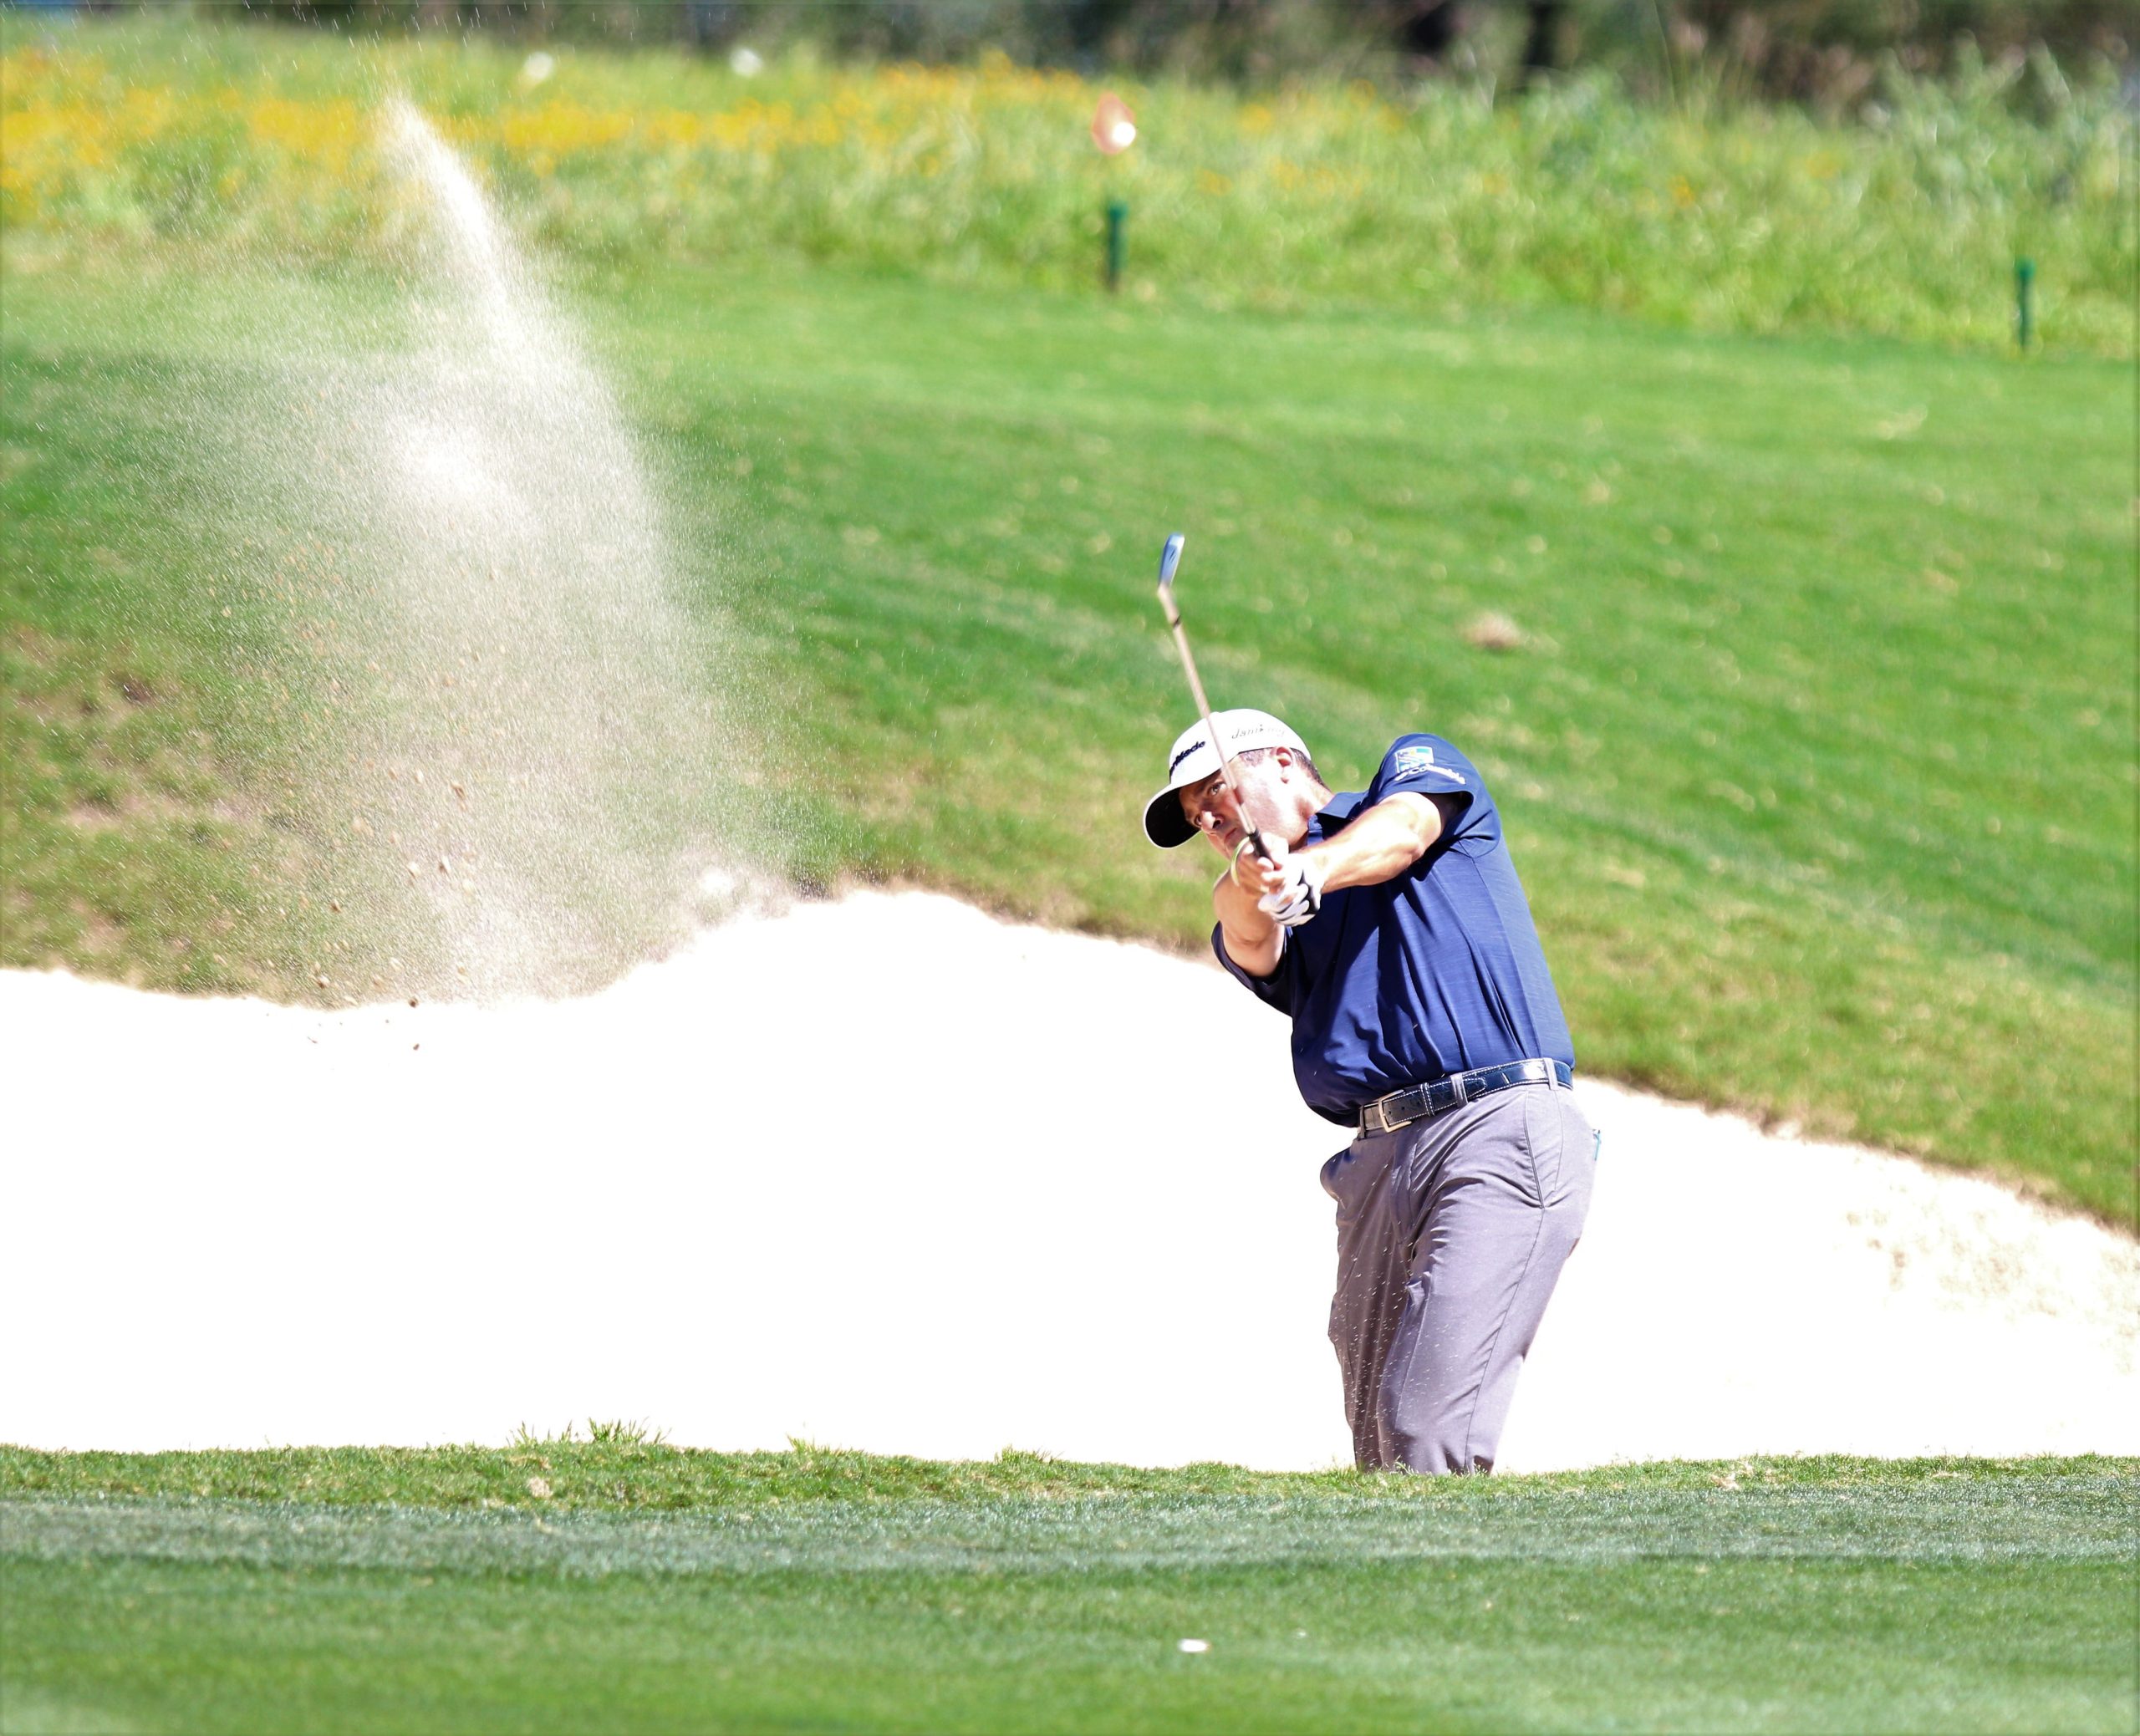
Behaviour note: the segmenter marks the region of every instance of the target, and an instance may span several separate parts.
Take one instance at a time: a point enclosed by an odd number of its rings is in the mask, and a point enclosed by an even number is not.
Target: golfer
[[[1201,721],[1173,744],[1166,782],[1145,807],[1144,829],[1154,844],[1173,848],[1201,832],[1230,863],[1214,888],[1214,946],[1221,965],[1263,1001],[1291,1016],[1295,1077],[1311,1108],[1355,1132],[1351,1144],[1322,1166],[1322,1184],[1336,1202],[1339,1265],[1330,1322],[1358,1466],[1434,1474],[1490,1472],[1518,1376],[1564,1263],[1579,1239],[1591,1195],[1597,1140],[1572,1097],[1573,1046],[1492,799],[1475,765],[1438,736],[1407,734],[1390,746],[1365,793],[1332,794],[1296,732],[1269,714],[1242,709],[1211,720],[1267,857],[1242,850],[1249,830]]]

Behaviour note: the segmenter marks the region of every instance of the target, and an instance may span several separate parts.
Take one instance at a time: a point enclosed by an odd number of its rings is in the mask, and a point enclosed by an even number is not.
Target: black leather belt
[[[1434,1117],[1481,1097],[1525,1084],[1557,1083],[1565,1087],[1572,1087],[1573,1068],[1558,1060],[1531,1058],[1448,1076],[1433,1082],[1393,1092],[1365,1107],[1358,1128],[1364,1133],[1380,1133]]]

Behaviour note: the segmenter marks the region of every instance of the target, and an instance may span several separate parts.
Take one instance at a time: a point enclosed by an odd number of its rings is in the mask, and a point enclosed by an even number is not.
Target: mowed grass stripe
[[[956,1464],[801,1448],[779,1454],[680,1451],[609,1427],[596,1440],[526,1439],[507,1448],[307,1448],[138,1455],[0,1449],[0,1557],[11,1616],[4,1679],[11,1718],[35,1728],[252,1729],[268,1721],[321,1729],[1200,1729],[2121,1730],[2130,1711],[2129,1461],[1766,1459],[1632,1466],[1540,1477],[1428,1479],[1063,1464],[1024,1453]]]
[[[1683,1490],[1526,1489],[1490,1504],[1433,1504],[1320,1493],[1284,1496],[1107,1495],[972,1502],[834,1500],[705,1513],[530,1512],[186,1500],[9,1500],[0,1503],[0,1554],[11,1559],[81,1562],[132,1559],[284,1568],[339,1567],[587,1576],[786,1571],[1041,1572],[1104,1565],[1118,1570],[1450,1558],[1609,1562],[1674,1557],[1837,1560],[2123,1561],[2130,1551],[2130,1491],[2109,1474],[1832,1489],[1814,1487]]]
[[[2129,1619],[2097,1567],[1674,1561],[1615,1565],[1459,1561],[1297,1571],[833,1577],[807,1574],[563,1581],[345,1571],[271,1571],[174,1564],[10,1565],[9,1708],[38,1709],[53,1729],[583,1730],[857,1728],[893,1730],[1917,1730],[2122,1732],[2129,1724]],[[1207,1638],[1208,1653],[1183,1656],[1177,1640]]]
[[[738,1456],[682,1453],[637,1443],[534,1442],[505,1451],[4,1456],[0,1521],[10,1643],[1,1667],[12,1727],[378,1729],[1200,1729],[2122,1730],[2131,1709],[2127,1463],[1773,1461],[1443,1482],[1063,1465],[1018,1455],[985,1465],[940,1465],[818,1452]],[[451,1497],[458,1507],[120,1497],[98,1502],[92,1491],[239,1479],[262,1486]],[[655,1514],[619,1510],[696,1473],[716,1509]],[[471,1476],[517,1492],[519,1510],[473,1506]],[[552,1501],[527,1494],[531,1465],[557,1479]]]

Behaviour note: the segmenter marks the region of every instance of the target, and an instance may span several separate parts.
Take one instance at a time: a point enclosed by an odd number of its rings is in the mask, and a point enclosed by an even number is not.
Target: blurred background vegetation
[[[369,118],[387,89],[406,90],[474,163],[524,233],[554,255],[608,267],[647,261],[835,263],[959,284],[1066,289],[1093,283],[1108,200],[1135,208],[1130,293],[1211,308],[1412,308],[1439,318],[1485,307],[1579,306],[1716,333],[1831,330],[1992,348],[2013,341],[2015,260],[2035,262],[2038,337],[2046,349],[2132,354],[2133,211],[2125,167],[2134,129],[2122,43],[2085,7],[2045,10],[2070,38],[2067,59],[2020,32],[2031,8],[1998,8],[2013,33],[1996,53],[1944,37],[1938,57],[1894,39],[1872,58],[1839,44],[1820,88],[1849,104],[1746,100],[1782,62],[1780,7],[1757,26],[1660,11],[1648,28],[1697,48],[1673,48],[1672,96],[1649,94],[1634,9],[1572,5],[1552,77],[1521,79],[1525,8],[1470,7],[1443,75],[1413,76],[1360,13],[1275,1],[1224,11],[1125,3],[1117,32],[1132,63],[1251,64],[1209,33],[1354,23],[1357,59],[1380,55],[1378,77],[1298,76],[1251,89],[1176,69],[1112,75],[1144,129],[1134,150],[1105,160],[1084,138],[1101,78],[988,48],[965,64],[879,59],[878,51],[962,52],[996,29],[1042,60],[1067,10],[982,3],[723,6],[543,7],[274,3],[274,15],[339,28],[216,29],[198,21],[254,18],[253,8],[164,8],[130,28],[68,43],[14,9],[0,94],[0,216],[18,248],[258,245],[283,260],[390,259],[406,227]],[[661,39],[621,54],[522,38],[626,28]],[[1810,5],[1791,43],[1807,48],[1813,23],[1880,9]],[[680,48],[701,27],[732,46],[723,54]],[[1281,59],[1307,67],[1339,39],[1328,34]],[[431,18],[497,25],[472,33],[413,28]]]
[[[1608,70],[1640,94],[1678,98],[1691,89],[1739,98],[1803,100],[1835,109],[1872,100],[1888,69],[1936,75],[1972,57],[1996,61],[2045,50],[2060,64],[2098,57],[2125,69],[2140,30],[2128,0],[222,0],[222,7],[347,30],[485,29],[532,39],[676,42],[708,51],[776,48],[806,41],[837,57],[959,62],[993,48],[1024,63],[1098,72],[1171,73],[1259,84],[1333,74],[1406,79],[1456,74],[1518,89],[1568,71]]]

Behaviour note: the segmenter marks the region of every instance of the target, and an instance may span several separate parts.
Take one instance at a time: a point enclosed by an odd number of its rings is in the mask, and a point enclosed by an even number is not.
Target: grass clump
[[[1944,83],[1896,78],[1862,123],[1823,120],[1796,109],[1644,105],[1603,78],[1541,90],[1497,106],[1463,85],[1434,81],[1398,99],[1364,84],[1311,84],[1261,99],[1174,82],[1126,88],[1144,131],[1134,150],[1103,164],[1083,135],[1099,88],[1070,73],[1026,70],[997,57],[969,68],[833,68],[798,51],[755,79],[679,53],[561,50],[553,76],[531,83],[518,55],[492,43],[431,44],[150,25],[46,35],[14,23],[0,81],[10,145],[0,221],[59,247],[154,237],[327,259],[392,258],[412,216],[378,150],[377,109],[387,93],[405,89],[476,161],[531,236],[584,261],[761,261],[770,254],[978,285],[1078,288],[1094,282],[1103,205],[1121,196],[1133,206],[1132,292],[1216,308],[1580,306],[1723,331],[1840,330],[1990,346],[2010,341],[2013,259],[2035,258],[2045,345],[2130,356],[2132,220],[2118,169],[2132,125],[2110,74],[2048,85],[2044,120],[2006,100],[2011,72],[1969,63]]]
[[[1939,1492],[1945,1484],[2039,1484],[2048,1490],[2076,1479],[2115,1479],[2140,1468],[2117,1459],[1877,1460],[1837,1456],[1651,1464],[1526,1476],[1457,1479],[1365,1475],[1347,1468],[1315,1473],[1259,1472],[1214,1463],[1167,1469],[1077,1463],[1006,1448],[992,1460],[940,1461],[855,1452],[797,1440],[783,1452],[725,1453],[683,1448],[653,1438],[523,1436],[506,1447],[299,1448],[155,1453],[56,1452],[0,1444],[0,1499],[222,1501],[480,1510],[504,1506],[548,1512],[706,1512],[833,1502],[963,1504],[1104,1498],[1363,1500],[1448,1505],[1526,1501],[1544,1494],[1706,1494],[1802,1489]],[[548,1493],[531,1494],[529,1480],[540,1477]]]

